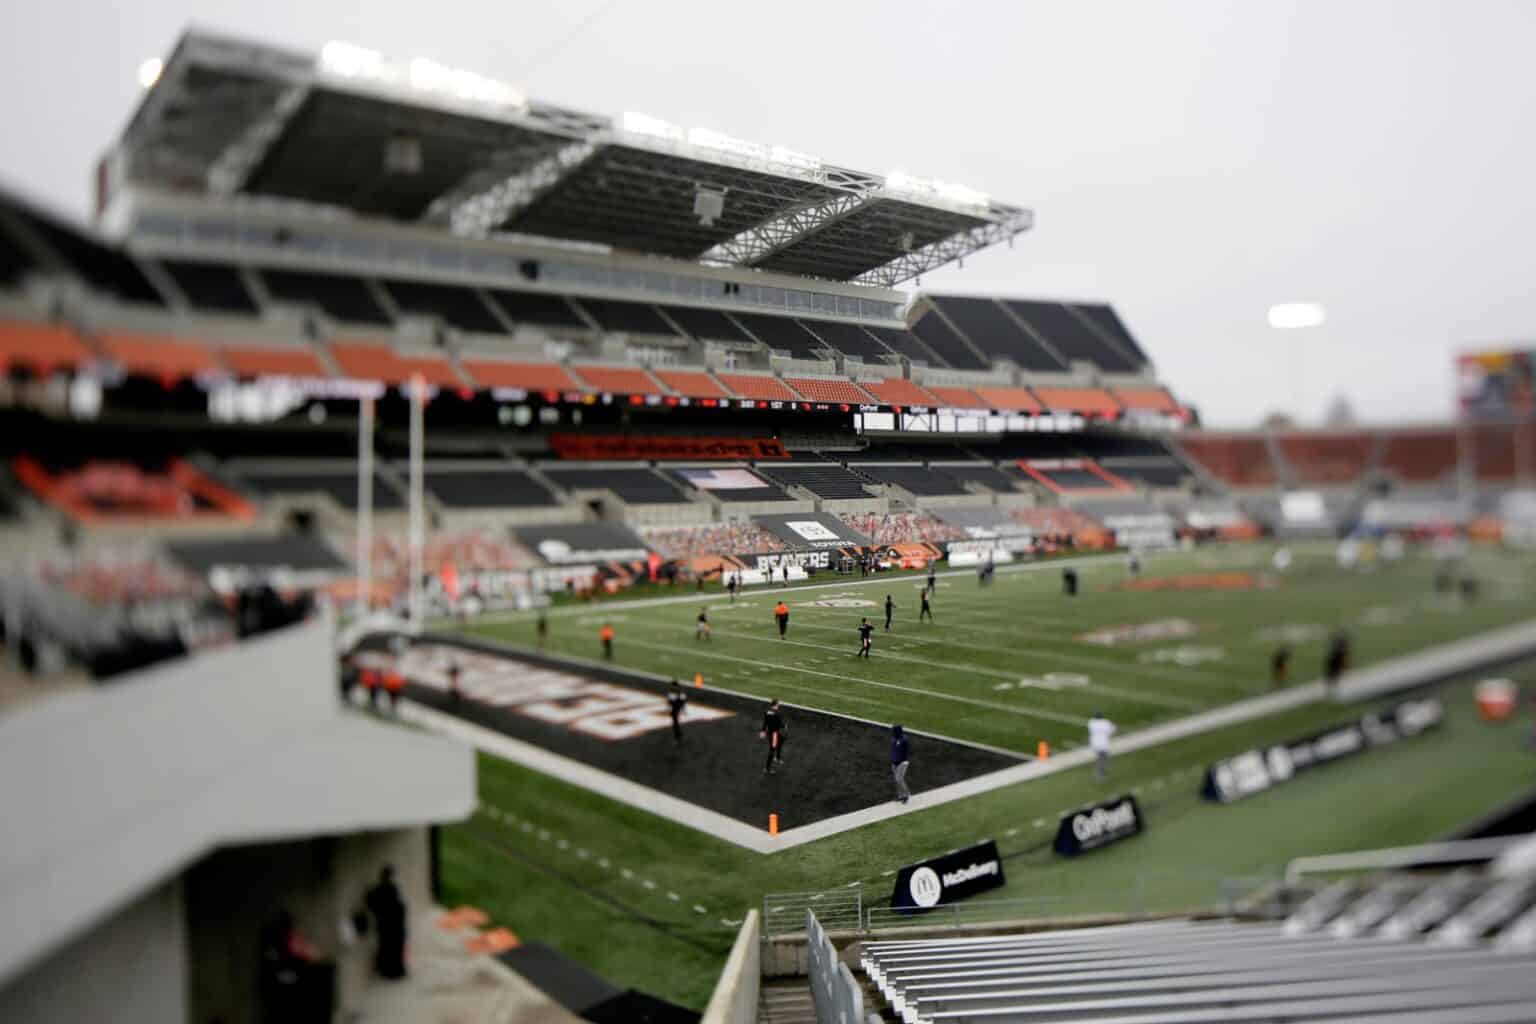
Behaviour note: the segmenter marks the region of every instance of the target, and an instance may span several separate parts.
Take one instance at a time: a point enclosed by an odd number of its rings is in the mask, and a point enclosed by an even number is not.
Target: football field
[[[1337,629],[1348,632],[1355,667],[1536,616],[1531,558],[1491,550],[1473,552],[1463,570],[1479,582],[1475,598],[1435,592],[1433,562],[1413,558],[1346,571],[1335,567],[1332,546],[1298,547],[1289,570],[1275,571],[1268,546],[1249,545],[1149,556],[1135,577],[1122,556],[1076,559],[1080,592],[1073,598],[1062,593],[1061,562],[1004,567],[986,587],[966,572],[940,574],[932,601],[932,621],[919,621],[920,574],[820,582],[748,592],[733,603],[720,591],[551,609],[547,651],[588,661],[600,658],[599,629],[608,622],[615,628],[614,665],[692,681],[700,673],[709,686],[915,729],[1032,756],[1042,739],[1058,750],[1082,744],[1088,716],[1101,711],[1126,732],[1271,691],[1269,656],[1281,644],[1292,648],[1291,683],[1318,678],[1328,640]],[[534,617],[523,615],[472,624],[457,631],[517,646],[535,646]],[[866,617],[877,627],[871,657],[858,658],[858,624]],[[788,633],[779,638],[772,610],[781,597],[791,609]],[[695,638],[699,610],[710,617],[711,639]],[[892,629],[885,631],[883,608],[888,594],[895,604]]]

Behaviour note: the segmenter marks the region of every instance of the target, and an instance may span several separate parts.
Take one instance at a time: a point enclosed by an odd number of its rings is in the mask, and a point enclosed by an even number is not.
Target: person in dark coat
[[[1331,693],[1337,692],[1341,676],[1349,668],[1350,656],[1350,642],[1347,633],[1341,630],[1334,634],[1325,658],[1324,669],[1325,687]]]
[[[379,882],[367,891],[365,905],[374,919],[377,931],[377,947],[374,964],[376,973],[385,979],[400,979],[406,976],[404,957],[407,928],[407,908],[395,883],[393,868],[388,865],[381,870]]]
[[[910,745],[901,724],[893,724],[891,732],[890,762],[896,789],[896,801],[903,804],[909,801],[911,794],[906,782],[906,775],[909,767],[910,753]]]

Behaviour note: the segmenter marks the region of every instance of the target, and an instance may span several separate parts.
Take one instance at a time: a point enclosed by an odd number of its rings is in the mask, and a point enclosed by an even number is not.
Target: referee
[[[764,770],[764,774],[774,774],[775,764],[783,766],[782,751],[785,737],[787,733],[787,726],[780,713],[780,702],[776,699],[771,701],[765,713],[759,737],[768,740],[768,751]]]

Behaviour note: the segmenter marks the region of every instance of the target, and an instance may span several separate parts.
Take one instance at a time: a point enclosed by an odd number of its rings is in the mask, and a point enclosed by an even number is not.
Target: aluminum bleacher
[[[1502,956],[1488,948],[1451,948],[1373,938],[1340,943],[1288,932],[1278,924],[1174,920],[1016,935],[864,943],[860,965],[893,1010],[907,1024],[1005,1024],[1070,1020],[1143,1024],[1195,1024],[1218,1021],[1254,1022],[1435,1020],[1450,1024],[1529,1022],[1536,999],[1536,975],[1523,957]]]
[[[797,463],[792,465],[778,464],[768,465],[763,463],[755,468],[759,474],[784,486],[801,486],[824,499],[866,499],[872,495],[865,488],[865,480],[856,474],[838,465],[830,463]]]

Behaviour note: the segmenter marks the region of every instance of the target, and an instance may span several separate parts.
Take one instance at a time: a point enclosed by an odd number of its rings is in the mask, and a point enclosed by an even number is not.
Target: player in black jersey
[[[885,600],[884,610],[885,612],[885,620],[884,627],[885,631],[890,631],[892,623],[894,608],[894,602],[892,596],[888,594]]]
[[[929,600],[929,592],[925,589],[920,596],[921,603],[919,618],[920,622],[926,619],[932,623],[933,617]]]
[[[767,739],[769,745],[764,774],[773,774],[775,764],[783,765],[782,750],[787,731],[787,726],[780,713],[780,705],[778,700],[772,700],[765,713],[760,733],[760,739]]]
[[[680,745],[682,741],[681,719],[686,710],[687,695],[677,680],[672,680],[666,698],[668,703],[671,719],[672,733],[675,745]]]
[[[858,630],[860,637],[860,649],[856,656],[862,656],[868,660],[872,646],[872,635],[875,627],[864,617]]]
[[[696,640],[709,640],[711,637],[711,629],[707,613],[707,608],[701,608],[697,616],[696,635]]]
[[[936,570],[930,562],[927,574],[926,584],[924,590],[925,593],[933,593],[936,587]]]

